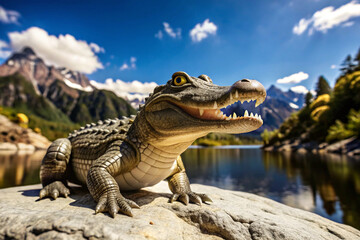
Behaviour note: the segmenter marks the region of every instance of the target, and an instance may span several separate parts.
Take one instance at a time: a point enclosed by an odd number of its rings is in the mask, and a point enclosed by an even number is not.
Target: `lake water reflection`
[[[360,229],[360,162],[343,156],[333,154],[319,155],[309,154],[277,153],[264,152],[258,148],[193,148],[187,150],[182,156],[191,182],[217,186],[224,189],[244,191],[267,197],[290,206],[313,212],[332,220],[348,224]]]
[[[24,152],[15,153],[11,152],[4,151],[0,153],[0,188],[10,187],[14,186],[35,184],[40,182],[39,171],[42,159],[47,151],[37,151],[31,154]]]
[[[191,183],[198,183],[216,186],[224,189],[246,191],[270,198],[281,203],[313,212],[335,221],[345,223],[360,229],[360,162],[343,156],[330,154],[323,155],[280,153],[263,152],[259,147],[237,147],[222,148],[190,148],[182,155]],[[30,155],[0,152],[0,188],[39,183],[39,170],[42,158],[46,152],[40,151]]]

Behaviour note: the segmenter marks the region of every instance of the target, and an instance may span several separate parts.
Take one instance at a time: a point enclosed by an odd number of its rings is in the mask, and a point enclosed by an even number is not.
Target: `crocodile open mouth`
[[[246,102],[256,101],[255,106],[256,107],[265,101],[265,95],[255,95],[255,94],[239,96],[238,90],[233,93],[229,93],[228,98],[224,103],[220,105],[217,101],[213,101],[212,107],[195,107],[184,105],[178,103],[177,105],[186,112],[190,115],[198,119],[210,121],[231,121],[252,120],[262,124],[263,122],[261,115],[250,112],[250,114],[246,109],[243,116],[239,116],[234,112],[228,116],[221,110],[237,102],[243,103]]]

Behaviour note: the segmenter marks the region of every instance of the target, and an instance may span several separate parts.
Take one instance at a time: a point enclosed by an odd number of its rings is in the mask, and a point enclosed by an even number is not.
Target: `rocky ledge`
[[[276,151],[280,152],[287,151],[303,153],[309,152],[316,153],[330,153],[345,154],[349,156],[349,157],[353,157],[359,159],[360,157],[360,140],[355,137],[350,138],[346,139],[330,144],[324,143],[319,144],[315,142],[310,142],[302,143],[300,139],[291,140],[287,140],[275,146],[264,146],[264,151]]]
[[[178,202],[171,204],[167,202],[170,195],[166,182],[162,182],[158,185],[125,195],[129,199],[136,201],[142,208],[133,210],[134,216],[133,218],[118,214],[114,220],[106,214],[94,214],[95,203],[87,191],[77,187],[72,187],[72,195],[67,198],[59,198],[54,201],[48,199],[37,201],[41,185],[34,185],[4,189],[0,190],[0,239],[158,239],[297,239],[352,239],[360,239],[360,231],[349,226],[333,222],[312,213],[286,206],[268,199],[251,194],[240,192],[224,190],[213,187],[200,185],[192,185],[193,191],[207,193],[212,197],[214,202],[210,205],[204,204],[200,206],[192,204],[187,206]]]
[[[51,143],[47,138],[41,135],[36,133],[28,128],[24,128],[12,122],[5,116],[0,114],[0,150],[5,151],[22,151],[33,152],[39,149],[47,149]]]

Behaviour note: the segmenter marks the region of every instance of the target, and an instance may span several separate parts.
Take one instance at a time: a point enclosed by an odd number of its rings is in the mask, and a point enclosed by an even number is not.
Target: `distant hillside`
[[[0,106],[7,107],[11,107],[18,110],[28,114],[33,114],[50,121],[60,121],[66,123],[71,123],[69,117],[57,108],[51,101],[47,99],[43,96],[37,94],[34,88],[30,82],[26,80],[23,76],[18,73],[10,76],[0,77]]]
[[[261,115],[264,121],[263,126],[257,130],[245,135],[260,137],[260,135],[265,129],[269,130],[273,130],[279,127],[294,111],[303,106],[304,102],[304,94],[294,92],[290,90],[285,92],[278,88],[273,85],[267,90],[267,96],[265,102],[256,108],[254,102],[249,103],[245,102],[242,104],[238,102],[234,104],[227,107],[224,111],[228,115],[234,112],[239,116],[243,116],[246,109],[250,112],[257,113]]]
[[[264,132],[263,138],[266,145],[275,145],[279,146],[285,142],[297,142],[302,143],[313,142],[320,143],[324,142],[331,143],[352,137],[360,138],[360,50],[353,61],[350,54],[344,62],[341,69],[342,74],[336,81],[334,89],[331,89],[327,83],[324,83],[324,78],[320,77],[317,86],[317,96],[313,99],[307,97],[308,101],[302,109],[292,115],[277,129],[271,132]]]
[[[61,68],[57,69],[53,67],[46,66],[41,58],[37,57],[31,48],[24,48],[22,52],[13,54],[4,64],[0,66],[0,104],[8,113],[18,111],[31,115],[29,120],[40,122],[46,120],[47,124],[38,125],[39,128],[47,128],[45,132],[50,133],[49,126],[54,129],[57,125],[66,124],[70,126],[69,131],[76,126],[108,118],[113,118],[135,114],[136,110],[125,100],[115,95],[113,92],[105,90],[99,90],[92,86],[86,76],[80,73]],[[61,136],[67,136],[68,131],[64,131]],[[55,136],[49,135],[50,140]]]
[[[122,98],[118,97],[111,91],[94,89],[93,91],[89,92],[79,90],[75,90],[66,85],[63,81],[55,80],[44,92],[44,96],[52,102],[74,122],[82,124],[97,121],[101,119],[114,118],[122,116],[128,116],[132,114],[136,114],[136,110],[132,108],[130,104]]]

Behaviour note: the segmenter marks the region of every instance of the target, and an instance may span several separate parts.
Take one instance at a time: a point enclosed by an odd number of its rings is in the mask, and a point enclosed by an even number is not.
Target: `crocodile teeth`
[[[232,118],[235,119],[237,118],[237,116],[235,112],[234,111]]]
[[[258,114],[256,112],[255,117],[258,118]]]
[[[249,115],[248,111],[246,110],[244,114],[244,117],[248,117]]]
[[[236,90],[235,93],[235,98],[238,98],[238,90]]]
[[[217,103],[215,100],[213,108],[216,109],[218,108]]]
[[[254,117],[254,115],[251,111],[250,116],[250,117]]]
[[[201,117],[202,116],[204,112],[204,109],[199,109],[199,113]]]
[[[258,99],[257,98],[255,105],[255,107],[258,107],[261,103],[262,102]]]

